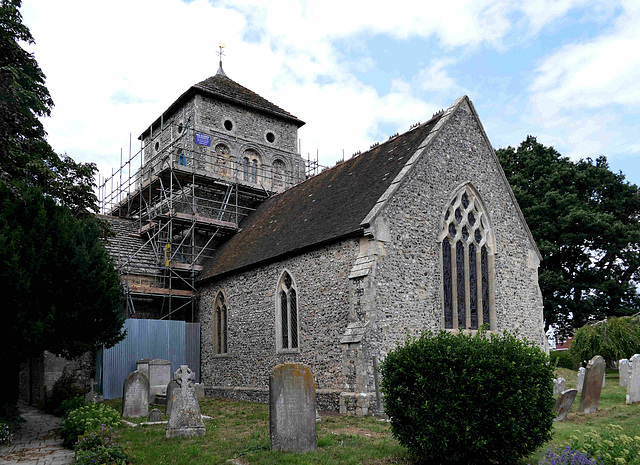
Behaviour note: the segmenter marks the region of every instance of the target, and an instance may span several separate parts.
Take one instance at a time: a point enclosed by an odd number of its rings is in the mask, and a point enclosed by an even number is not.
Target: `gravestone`
[[[149,412],[148,419],[149,422],[157,422],[162,421],[162,413],[158,408],[154,408]]]
[[[285,363],[275,367],[269,379],[270,429],[271,451],[278,451],[307,452],[317,450],[316,421],[315,388],[313,378],[309,368],[302,364]]]
[[[123,388],[122,413],[122,417],[147,417],[149,409],[149,380],[144,374],[136,370],[126,377]]]
[[[139,360],[136,362],[136,369],[147,376],[149,379],[149,362],[152,360],[148,358],[144,358]]]
[[[631,367],[630,363],[628,359],[622,359],[618,361],[619,377],[619,382],[620,386],[627,387],[629,379],[631,372]]]
[[[155,400],[155,395],[159,395],[164,396],[166,393],[166,387],[171,379],[171,361],[160,359],[155,359],[150,361],[149,362],[149,378],[151,393],[151,400]]]
[[[597,355],[590,360],[586,368],[583,386],[580,399],[579,411],[587,413],[592,413],[597,411],[603,383],[605,368],[605,362],[602,356]]]
[[[179,369],[174,373],[174,378],[177,382],[178,386],[172,390],[172,407],[166,431],[166,438],[182,437],[205,436],[206,430],[202,418],[194,385],[195,383],[195,373],[186,365],[181,365]]]
[[[564,391],[566,390],[566,381],[564,378],[560,377],[561,378],[554,379],[554,385],[553,394],[556,395],[560,394]]]
[[[173,379],[168,383],[166,390],[166,409],[165,407],[166,415],[168,416],[170,415],[173,405],[173,390],[178,387],[179,387],[177,380]]]
[[[577,377],[577,390],[579,393],[582,392],[583,387],[584,383],[585,371],[586,371],[584,367],[580,367],[578,370]]]
[[[563,421],[567,416],[571,406],[575,399],[578,392],[577,389],[570,389],[562,392],[558,398],[556,404],[554,408],[554,413],[556,413],[556,418],[555,416],[554,421]]]
[[[630,361],[631,369],[631,374],[629,378],[627,388],[626,403],[629,404],[640,402],[640,354],[636,354],[631,357]]]

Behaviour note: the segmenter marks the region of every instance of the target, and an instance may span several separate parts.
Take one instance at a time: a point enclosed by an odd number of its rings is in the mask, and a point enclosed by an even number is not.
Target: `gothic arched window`
[[[445,213],[441,235],[443,308],[443,328],[448,329],[466,329],[477,330],[484,324],[488,324],[490,329],[495,329],[494,286],[494,241],[489,218],[480,198],[473,187],[469,183],[460,189],[448,206]]]
[[[227,354],[227,319],[228,315],[226,302],[223,292],[219,291],[216,298],[214,306],[214,328],[213,332],[214,354],[218,355]]]
[[[291,350],[298,351],[299,343],[298,306],[296,286],[290,274],[285,271],[280,278],[277,289],[276,300],[276,334],[278,350]]]

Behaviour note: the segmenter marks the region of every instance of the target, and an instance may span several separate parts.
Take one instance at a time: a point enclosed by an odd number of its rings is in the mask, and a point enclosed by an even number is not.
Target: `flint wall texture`
[[[235,398],[267,400],[269,375],[275,366],[285,362],[306,364],[310,368],[320,395],[318,399],[319,409],[337,410],[337,393],[343,391],[345,382],[342,370],[342,351],[340,339],[347,325],[349,310],[349,292],[348,273],[357,255],[358,241],[354,239],[344,241],[275,263],[207,284],[201,291],[199,318],[201,325],[202,380],[209,394],[216,393]],[[291,275],[297,288],[299,324],[299,351],[295,353],[281,353],[277,352],[275,332],[276,289],[282,273],[285,269]],[[216,295],[221,289],[224,293],[228,308],[228,355],[213,355],[213,312]]]
[[[462,105],[451,117],[450,122],[409,172],[401,188],[382,211],[382,221],[389,226],[389,240],[378,245],[380,250],[375,269],[375,307],[369,319],[378,323],[372,327],[371,352],[381,358],[409,335],[416,335],[425,330],[438,331],[441,327],[442,306],[441,275],[441,246],[439,241],[445,210],[460,186],[469,182],[478,190],[491,219],[496,244],[495,259],[495,287],[496,331],[516,331],[542,348],[544,344],[542,301],[537,279],[538,258],[511,196],[509,187],[476,119],[467,105]]]

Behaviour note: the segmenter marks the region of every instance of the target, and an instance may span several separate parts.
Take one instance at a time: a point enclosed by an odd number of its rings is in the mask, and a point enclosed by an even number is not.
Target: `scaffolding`
[[[120,274],[128,313],[132,317],[136,317],[136,302],[153,300],[155,308],[160,307],[161,319],[183,319],[193,321],[198,294],[195,284],[196,275],[202,270],[202,264],[226,238],[238,231],[238,224],[264,199],[289,187],[299,180],[283,171],[281,167],[252,162],[242,154],[203,149],[204,144],[199,145],[196,137],[203,141],[212,141],[215,135],[199,130],[195,132],[190,123],[164,125],[142,143],[139,151],[133,155],[130,144],[128,160],[121,154],[120,167],[109,176],[99,181],[100,212],[104,215],[123,218],[136,223],[128,235],[137,239],[136,247],[121,247],[117,240],[116,265]],[[216,134],[215,139],[226,143],[226,147],[238,147],[233,135]],[[317,161],[304,163],[303,174],[317,173]],[[160,140],[170,141],[161,148]]]

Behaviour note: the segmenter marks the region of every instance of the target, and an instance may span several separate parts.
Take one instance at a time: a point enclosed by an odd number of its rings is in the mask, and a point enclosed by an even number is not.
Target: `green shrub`
[[[61,416],[65,417],[72,411],[87,405],[87,403],[84,397],[77,397],[63,401],[59,409]]]
[[[636,465],[640,464],[640,436],[631,437],[621,432],[624,429],[618,425],[611,424],[597,432],[593,427],[583,434],[578,430],[576,435],[570,437],[571,445],[574,449],[578,449],[595,457],[599,457],[604,460],[604,464],[613,464]]]
[[[549,356],[550,354],[550,362],[553,367],[565,368],[575,370],[578,368],[578,361],[566,350],[561,350],[559,351],[555,350],[551,350]]]
[[[118,442],[118,431],[112,427],[104,426],[86,433],[79,438],[75,446],[76,454],[76,459],[75,464],[85,465],[110,464],[125,465],[133,461],[133,457],[124,451],[123,447]]]
[[[88,431],[92,431],[98,429],[102,426],[109,427],[114,427],[119,424],[121,417],[116,410],[101,403],[93,403],[83,407],[73,410],[62,420],[61,431],[63,439],[63,444],[68,447],[74,444],[82,434]]]
[[[505,332],[502,336],[479,331],[476,335],[458,334],[443,331],[436,335],[424,334],[389,353],[381,365],[382,389],[385,395],[385,411],[391,420],[392,433],[416,458],[427,463],[514,463],[517,459],[528,455],[550,438],[553,421],[553,370],[544,351]]]
[[[0,421],[0,445],[8,445],[12,443],[13,436],[11,428],[9,424],[5,423],[2,421]]]

